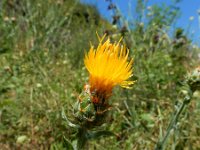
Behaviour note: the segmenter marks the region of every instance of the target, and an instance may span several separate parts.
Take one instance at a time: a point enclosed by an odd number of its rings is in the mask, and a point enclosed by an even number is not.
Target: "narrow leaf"
[[[63,138],[64,140],[64,144],[67,150],[74,150],[72,143],[64,136]]]
[[[79,126],[74,124],[71,122],[69,120],[66,115],[64,111],[64,108],[62,108],[62,110],[61,114],[63,119],[67,122],[68,126],[75,128],[79,128]]]
[[[101,137],[102,136],[114,136],[116,135],[112,132],[110,131],[96,131],[94,132],[90,132],[88,135],[88,139],[97,139]]]

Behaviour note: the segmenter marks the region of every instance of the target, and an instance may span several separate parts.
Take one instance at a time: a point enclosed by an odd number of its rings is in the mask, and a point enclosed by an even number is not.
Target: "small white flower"
[[[139,25],[143,27],[144,25],[143,21],[142,23],[141,21]]]
[[[149,6],[148,5],[147,10],[151,10],[152,8],[153,7]]]

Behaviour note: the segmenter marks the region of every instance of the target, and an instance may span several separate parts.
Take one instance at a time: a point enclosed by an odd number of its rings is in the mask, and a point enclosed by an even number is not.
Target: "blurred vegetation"
[[[119,40],[120,36],[124,37],[123,41],[131,51],[131,57],[134,57],[134,78],[138,81],[130,91],[117,88],[113,91],[113,96],[111,100],[113,104],[113,110],[110,119],[104,127],[113,132],[118,136],[105,138],[90,142],[89,149],[153,149],[158,138],[162,137],[174,111],[181,101],[178,94],[185,76],[187,72],[200,63],[199,57],[200,49],[190,41],[183,28],[174,28],[173,24],[179,15],[179,10],[175,5],[180,1],[175,1],[173,6],[161,6],[157,5],[147,8],[147,4],[141,0],[137,1],[135,20],[125,21],[121,15],[119,10],[111,0],[107,0],[108,6],[108,11],[114,11],[111,22],[109,22],[102,18],[95,7],[82,4],[78,1],[72,0],[37,0],[33,1],[21,0],[2,0],[0,3],[0,41],[0,145],[1,149],[49,149],[53,150],[62,149],[66,149],[67,145],[74,137],[75,131],[66,125],[61,116],[61,108],[64,107],[68,116],[72,114],[72,105],[81,91],[83,86],[88,81],[88,74],[84,67],[83,61],[84,51],[88,50],[91,42],[97,45],[98,41],[96,35],[96,31],[102,36],[105,32],[113,40]],[[182,115],[181,119],[167,144],[167,149],[200,149],[200,94],[197,92],[189,106]]]

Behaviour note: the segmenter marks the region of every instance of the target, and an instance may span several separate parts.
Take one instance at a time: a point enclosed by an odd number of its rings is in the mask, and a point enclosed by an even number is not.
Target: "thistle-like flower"
[[[130,85],[134,84],[134,81],[128,81],[128,80],[132,75],[133,74],[132,69],[133,60],[132,58],[129,62],[128,59],[129,51],[124,45],[120,45],[120,43],[121,39],[118,43],[111,43],[109,38],[103,44],[102,40],[103,41],[105,37],[104,35],[102,39],[101,40],[96,50],[92,45],[89,51],[85,56],[84,62],[86,67],[89,72],[90,76],[89,78],[90,90],[91,93],[95,93],[98,97],[100,99],[94,99],[93,103],[95,103],[99,102],[101,98],[106,99],[110,97],[112,92],[113,87],[117,86],[115,85],[119,85],[122,87],[126,88],[130,88]]]
[[[135,81],[129,80],[133,73],[132,71],[133,59],[128,59],[129,51],[124,45],[120,45],[121,39],[116,43],[111,43],[109,38],[104,42],[105,35],[101,38],[98,37],[100,42],[96,50],[92,44],[89,52],[85,54],[84,62],[87,69],[89,73],[89,82],[84,86],[84,90],[79,96],[73,108],[74,112],[74,116],[75,118],[72,123],[67,119],[68,124],[73,127],[78,129],[77,136],[77,148],[82,149],[89,139],[101,136],[103,135],[108,136],[115,135],[114,133],[107,131],[94,131],[90,130],[100,126],[104,123],[108,113],[111,107],[108,101],[109,97],[112,95],[112,91],[114,87],[118,85],[124,88],[129,88]],[[64,118],[66,118],[64,114]]]
[[[85,54],[84,62],[87,69],[89,73],[89,83],[84,87],[84,91],[80,94],[78,102],[76,103],[75,112],[76,117],[80,120],[85,120],[93,122],[100,119],[97,118],[104,116],[105,113],[110,107],[108,103],[108,98],[111,96],[113,88],[118,85],[124,88],[129,88],[135,81],[128,80],[133,74],[132,70],[133,60],[128,61],[129,50],[124,45],[120,45],[121,39],[116,43],[111,43],[109,37],[104,43],[105,34],[102,38],[98,38],[100,42],[96,50],[92,44],[89,52]]]

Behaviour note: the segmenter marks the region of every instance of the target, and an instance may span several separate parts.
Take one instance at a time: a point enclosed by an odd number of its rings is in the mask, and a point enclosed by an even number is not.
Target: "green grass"
[[[64,137],[70,141],[74,139],[75,130],[71,129],[62,119],[61,114],[62,107],[64,107],[67,115],[72,119],[72,106],[78,95],[82,90],[83,86],[88,80],[88,74],[83,64],[84,51],[88,50],[91,42],[97,45],[98,41],[96,34],[96,30],[101,36],[107,29],[112,31],[111,36],[112,40],[119,40],[120,30],[115,28],[110,24],[99,16],[98,12],[92,6],[86,6],[74,1],[44,0],[27,1],[23,0],[19,1],[15,0],[8,1],[4,0],[0,4],[0,88],[0,145],[2,149],[64,149],[66,145]],[[144,28],[140,26],[127,33],[124,38],[124,42],[129,48],[131,52],[131,57],[134,57],[134,78],[138,80],[131,90],[124,90],[118,87],[114,89],[111,101],[113,105],[113,109],[110,117],[104,128],[113,132],[119,136],[99,139],[89,143],[89,148],[105,150],[110,149],[153,149],[159,136],[162,136],[175,109],[177,104],[181,101],[178,97],[182,82],[187,72],[193,67],[199,65],[199,60],[196,54],[200,52],[200,48],[192,48],[192,44],[187,38],[184,44],[174,43],[175,37],[170,37],[165,33],[163,28],[151,24],[150,28]],[[199,115],[200,111],[199,93],[195,93],[195,97],[182,115],[176,131],[171,137],[167,144],[168,149],[174,147],[177,149],[199,149],[199,140],[200,130],[199,125],[200,119]],[[159,35],[158,41],[154,40],[156,35]]]

